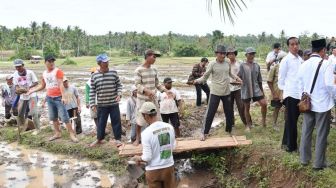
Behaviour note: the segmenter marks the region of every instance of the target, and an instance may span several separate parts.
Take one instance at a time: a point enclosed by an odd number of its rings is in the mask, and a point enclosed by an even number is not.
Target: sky
[[[205,35],[215,30],[220,30],[226,35],[234,34],[239,35],[253,34],[258,35],[264,31],[268,34],[278,36],[283,28],[287,36],[297,36],[303,33],[307,33],[311,34],[315,32],[321,35],[330,37],[335,35],[336,26],[330,25],[335,22],[332,13],[336,11],[336,0],[245,0],[247,7],[241,11],[237,10],[237,14],[234,25],[228,22],[226,23],[220,18],[217,0],[213,0],[212,15],[210,15],[207,6],[207,0],[0,0],[0,24],[12,29],[18,26],[28,27],[33,20],[39,23],[45,21],[53,26],[65,28],[69,25],[74,26],[78,26],[83,29],[89,34],[96,35],[106,34],[108,31],[117,32],[133,31],[144,32],[154,35],[158,35],[165,34],[169,32],[191,35]]]

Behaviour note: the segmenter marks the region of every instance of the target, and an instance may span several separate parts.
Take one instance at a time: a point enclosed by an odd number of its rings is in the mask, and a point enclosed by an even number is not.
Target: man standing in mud
[[[97,140],[89,145],[90,147],[94,147],[100,144],[102,144],[105,136],[105,130],[108,118],[110,116],[114,137],[114,142],[110,140],[111,143],[118,147],[122,145],[121,140],[121,122],[119,105],[122,95],[122,86],[118,75],[116,70],[109,68],[109,64],[110,58],[105,54],[101,54],[97,56],[96,61],[99,66],[99,70],[93,73],[91,77],[90,100],[90,106],[92,110],[97,112],[98,119],[97,136]]]
[[[133,160],[137,162],[138,165],[142,163],[146,163],[146,178],[149,188],[176,188],[174,169],[173,149],[175,148],[176,144],[174,129],[171,125],[158,120],[157,116],[158,114],[157,110],[157,106],[150,102],[144,102],[139,111],[142,115],[144,119],[149,125],[141,134],[142,152],[142,156],[134,156]]]
[[[225,131],[231,135],[232,127],[234,123],[233,120],[233,110],[231,106],[230,87],[230,77],[237,82],[241,82],[241,80],[238,76],[231,74],[231,67],[229,62],[225,61],[226,49],[224,45],[218,45],[215,52],[216,56],[216,61],[210,62],[205,73],[201,78],[194,80],[194,84],[205,83],[211,75],[211,83],[209,103],[207,109],[203,123],[203,126],[201,140],[204,141],[206,137],[209,133],[214,117],[219,105],[220,101],[222,101],[225,115],[226,122],[226,126]]]
[[[28,119],[28,114],[32,115],[34,124],[37,131],[33,134],[37,134],[40,128],[40,119],[39,119],[37,103],[38,102],[37,95],[35,92],[30,94],[31,93],[28,94],[29,89],[30,89],[38,85],[38,81],[36,76],[34,72],[30,70],[25,68],[23,60],[19,59],[14,60],[14,65],[16,69],[13,76],[13,82],[16,88],[16,93],[21,96],[18,105],[18,116],[17,120],[18,126],[24,130],[26,130],[26,126],[28,126],[27,117]],[[27,111],[29,107],[29,112],[27,115]]]
[[[241,87],[241,97],[244,104],[244,112],[247,124],[246,125],[246,131],[249,132],[252,126],[252,119],[250,113],[250,107],[251,101],[258,102],[261,108],[262,121],[261,123],[263,127],[266,127],[266,123],[267,103],[264,94],[262,83],[262,78],[261,74],[260,67],[255,61],[254,59],[256,51],[253,47],[248,47],[245,54],[246,58],[246,61],[240,65],[238,76],[242,79],[243,83]]]
[[[196,92],[196,106],[201,106],[202,101],[202,89],[205,93],[207,98],[207,104],[209,100],[209,96],[210,90],[208,85],[206,82],[204,83],[195,84]],[[197,79],[203,76],[206,70],[206,66],[208,62],[208,59],[204,57],[204,58],[201,59],[201,62],[193,66],[192,73],[192,77],[195,79]]]
[[[45,57],[45,61],[46,69],[43,73],[41,85],[38,86],[29,90],[28,95],[35,92],[40,91],[46,88],[47,92],[46,100],[48,105],[48,109],[49,121],[53,121],[54,131],[54,135],[48,139],[51,141],[61,138],[61,129],[59,119],[60,118],[64,124],[65,123],[70,136],[70,139],[74,142],[79,142],[74,131],[71,126],[70,119],[66,110],[65,105],[63,79],[64,75],[63,71],[57,68],[55,64],[56,59],[53,56],[49,55]]]
[[[136,135],[136,139],[133,145],[138,145],[141,139],[141,131],[142,127],[144,127],[148,125],[139,110],[143,103],[148,102],[152,102],[157,106],[157,111],[158,119],[161,120],[159,109],[158,101],[156,95],[157,89],[161,92],[168,92],[163,85],[160,85],[156,68],[151,67],[156,62],[156,57],[161,57],[160,53],[154,51],[150,49],[145,51],[145,62],[141,65],[135,70],[135,85],[137,89],[137,100],[136,104],[137,108],[136,123],[137,121]]]
[[[287,41],[287,45],[289,50],[288,54],[282,60],[279,67],[278,84],[279,89],[283,91],[283,102],[286,108],[286,113],[284,134],[283,135],[282,144],[284,148],[287,152],[292,152],[298,150],[297,141],[297,124],[298,118],[300,114],[298,106],[297,106],[300,100],[301,96],[300,90],[298,86],[299,86],[299,82],[297,78],[298,72],[300,66],[303,61],[301,57],[298,55],[299,47],[299,42],[298,38],[294,37],[290,37]]]
[[[14,84],[13,83],[13,75],[7,75],[6,78],[6,84],[4,84],[1,88],[1,94],[2,102],[2,106],[5,107],[5,119],[8,120],[12,117],[11,110],[13,114],[15,116],[19,115],[18,114],[17,107],[13,107],[13,104],[17,96],[16,93],[16,89]]]

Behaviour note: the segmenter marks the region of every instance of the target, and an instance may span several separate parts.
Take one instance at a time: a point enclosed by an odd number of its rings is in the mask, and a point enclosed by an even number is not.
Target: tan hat
[[[68,80],[66,76],[63,77],[63,82],[68,81]]]
[[[144,102],[139,111],[144,114],[153,114],[157,112],[156,107],[152,102]]]
[[[12,79],[13,77],[12,73],[11,75],[8,75],[6,76],[6,80]]]

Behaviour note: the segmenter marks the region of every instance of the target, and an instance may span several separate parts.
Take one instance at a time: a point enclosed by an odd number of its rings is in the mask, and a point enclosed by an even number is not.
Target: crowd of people
[[[267,81],[271,95],[270,105],[274,107],[272,122],[275,130],[279,130],[278,119],[280,109],[284,107],[284,130],[282,144],[285,151],[290,152],[299,151],[302,165],[307,165],[312,161],[311,147],[313,128],[317,129],[315,150],[316,154],[313,165],[313,169],[320,170],[328,167],[325,154],[330,126],[331,110],[334,105],[334,99],[336,92],[335,66],[336,62],[336,46],[328,45],[332,54],[328,57],[326,39],[311,41],[312,49],[302,51],[302,58],[300,51],[300,40],[296,37],[290,37],[287,41],[288,53],[282,51],[279,42],[273,45],[274,50],[266,56],[266,65],[268,74]],[[183,101],[178,90],[173,87],[173,79],[169,77],[164,78],[163,84],[159,81],[158,70],[152,66],[161,54],[149,48],[144,55],[144,63],[135,69],[134,76],[134,84],[130,91],[130,96],[127,101],[126,122],[131,131],[130,140],[135,145],[142,144],[143,150],[143,155],[132,158],[139,163],[146,163],[146,178],[150,187],[156,187],[163,182],[164,187],[173,187],[174,160],[172,154],[173,150],[176,145],[175,137],[181,137],[180,126],[180,114]],[[194,65],[187,83],[196,87],[196,107],[202,106],[202,89],[206,96],[207,109],[204,116],[201,141],[205,141],[209,135],[209,132],[220,102],[222,101],[225,118],[225,131],[230,135],[234,134],[235,121],[234,112],[234,103],[247,133],[254,127],[250,111],[251,102],[256,102],[260,105],[261,125],[266,128],[267,103],[260,65],[255,61],[256,50],[252,47],[246,48],[244,61],[237,60],[238,52],[234,47],[218,45],[214,52],[216,60],[210,62],[205,56],[198,64]],[[36,77],[35,73],[24,66],[24,61],[20,59],[14,60],[15,73],[6,77],[6,83],[2,88],[1,93],[6,113],[5,118],[9,119],[12,115],[17,116],[18,127],[26,126],[28,118],[32,117],[36,130],[33,134],[39,134],[40,127],[39,112],[37,106],[38,99],[36,93],[46,88],[46,96],[43,103],[47,103],[49,120],[53,122],[54,135],[48,140],[52,141],[61,138],[60,120],[66,127],[73,142],[78,142],[76,135],[82,133],[80,116],[81,108],[81,101],[77,89],[70,84],[63,71],[55,66],[56,59],[52,56],[46,56],[45,61],[46,69],[40,79]],[[122,131],[119,103],[122,97],[122,85],[117,71],[109,66],[110,58],[105,54],[101,54],[96,57],[98,67],[90,70],[91,76],[85,86],[85,102],[96,125],[96,140],[88,146],[95,147],[104,143],[107,121],[110,116],[114,139],[109,141],[118,147],[123,144],[121,139]],[[297,142],[298,136],[297,123],[300,115],[299,104],[303,93],[308,95],[311,100],[311,108],[309,112],[303,113],[303,124],[300,147]],[[211,79],[211,84],[207,84],[207,79]]]

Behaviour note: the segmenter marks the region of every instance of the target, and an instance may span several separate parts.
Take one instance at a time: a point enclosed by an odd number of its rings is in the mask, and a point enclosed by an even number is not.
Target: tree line
[[[104,35],[91,35],[77,26],[67,26],[66,29],[58,27],[54,27],[45,22],[39,23],[32,21],[28,27],[17,27],[11,30],[5,26],[0,25],[0,51],[11,50],[15,50],[15,55],[11,58],[18,58],[29,59],[31,55],[43,55],[52,54],[58,57],[73,56],[77,57],[79,56],[96,55],[103,52],[110,52],[114,50],[118,51],[120,56],[142,55],[146,49],[151,48],[158,50],[164,55],[173,56],[184,56],[188,57],[195,56],[206,56],[213,55],[213,50],[217,44],[224,44],[228,46],[235,46],[239,51],[243,51],[247,46],[254,46],[262,57],[271,49],[274,42],[280,42],[283,48],[286,48],[286,34],[283,29],[278,36],[264,32],[258,35],[249,34],[245,36],[231,35],[226,35],[224,31],[217,30],[211,31],[204,36],[193,35],[193,36],[174,33],[170,31],[165,34],[153,36],[143,32],[139,33],[135,31],[125,32],[115,32],[109,31]],[[299,37],[301,44],[301,48],[305,49],[310,47],[310,41],[321,37],[316,33],[311,34],[304,32]]]

